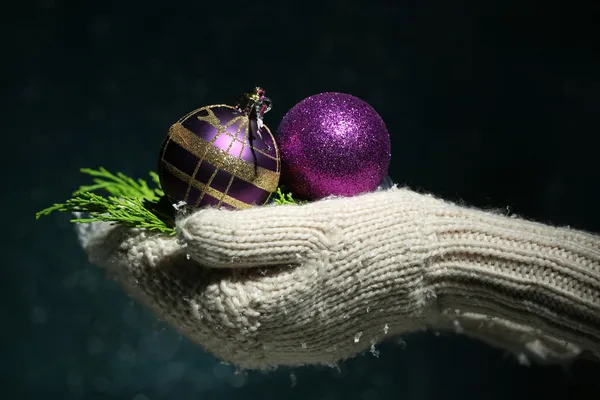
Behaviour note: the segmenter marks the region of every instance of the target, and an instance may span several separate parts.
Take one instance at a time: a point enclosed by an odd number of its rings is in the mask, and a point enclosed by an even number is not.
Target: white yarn
[[[106,226],[79,230],[80,240],[94,262],[103,266],[124,285],[129,292],[194,341],[221,358],[242,368],[268,368],[282,365],[331,364],[368,349],[375,351],[375,344],[390,337],[426,327],[455,330],[511,351],[521,357],[531,356],[551,362],[572,358],[584,350],[600,354],[600,237],[578,231],[554,227],[459,206],[405,189],[392,188],[349,198],[330,198],[304,205],[272,205],[240,211],[203,209],[178,221],[178,237],[167,237],[132,229]]]

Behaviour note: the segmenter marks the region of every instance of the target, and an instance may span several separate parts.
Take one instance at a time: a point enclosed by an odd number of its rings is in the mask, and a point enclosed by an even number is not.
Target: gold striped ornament
[[[211,105],[194,110],[171,126],[160,150],[158,173],[163,190],[171,203],[196,208],[208,206],[232,209],[244,209],[257,205],[264,205],[278,186],[281,168],[279,152],[275,138],[267,126],[263,124],[263,115],[271,109],[271,102],[264,94],[264,90],[257,87],[254,93],[243,95],[235,107],[227,105]]]

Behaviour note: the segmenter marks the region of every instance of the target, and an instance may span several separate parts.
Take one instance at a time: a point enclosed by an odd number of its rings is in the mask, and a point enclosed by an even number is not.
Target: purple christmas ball
[[[306,98],[294,106],[284,117],[279,127],[277,137],[282,165],[281,180],[297,197],[315,200],[331,195],[344,196],[351,196],[375,190],[387,174],[391,155],[390,137],[384,122],[377,112],[366,102],[356,97],[341,93],[323,93]]]
[[[183,202],[192,208],[207,206],[232,209],[243,209],[264,204],[277,188],[279,182],[280,168],[279,152],[272,134],[266,125],[259,127],[256,120],[230,106],[217,105],[200,108],[188,114],[171,127],[160,150],[158,172],[161,185],[168,199],[174,204]]]

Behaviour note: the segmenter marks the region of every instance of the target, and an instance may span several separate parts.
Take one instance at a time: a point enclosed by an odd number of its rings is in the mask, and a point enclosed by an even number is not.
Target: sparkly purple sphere
[[[356,97],[341,93],[323,93],[306,98],[294,106],[283,118],[278,130],[277,142],[279,146],[281,162],[281,180],[297,197],[314,200],[332,195],[343,196],[351,196],[375,190],[387,174],[390,161],[390,137],[384,122],[377,112],[366,102]]]

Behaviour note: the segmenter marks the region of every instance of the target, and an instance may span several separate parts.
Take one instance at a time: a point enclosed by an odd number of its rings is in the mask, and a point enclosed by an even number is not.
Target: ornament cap
[[[265,96],[265,90],[260,87],[256,87],[254,92],[241,95],[236,105],[237,111],[246,114],[250,118],[255,118],[261,126],[265,114],[272,108],[272,102],[269,98]]]

